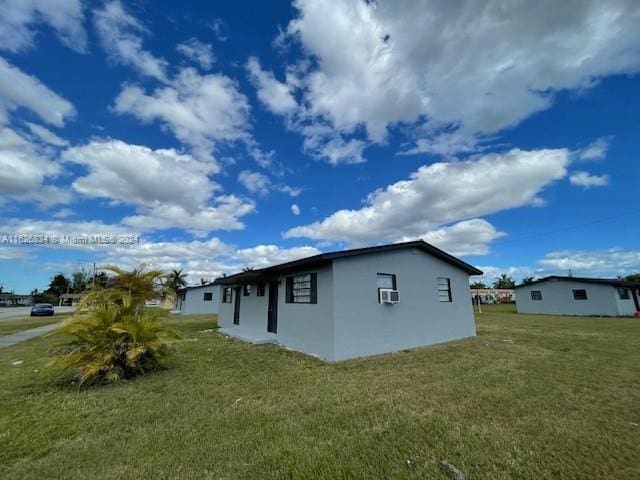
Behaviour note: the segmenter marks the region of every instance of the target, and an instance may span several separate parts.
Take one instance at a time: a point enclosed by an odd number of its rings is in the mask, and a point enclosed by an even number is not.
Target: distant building
[[[513,289],[491,289],[493,288],[479,289],[471,288],[471,295],[473,304],[477,305],[479,301],[482,304],[488,304],[511,303],[515,301],[515,294]]]
[[[59,306],[74,306],[78,304],[84,295],[80,293],[66,293],[59,296]]]
[[[10,307],[11,306],[27,306],[31,305],[33,300],[31,295],[22,295],[10,293],[0,293],[0,306]]]
[[[534,281],[530,284],[519,286],[515,288],[517,309],[519,313],[589,316],[622,316],[633,315],[640,310],[639,292],[640,283],[631,282],[615,279],[551,276]]]
[[[187,287],[178,290],[176,301],[176,309],[182,314],[218,314],[220,302],[220,286],[211,284]]]

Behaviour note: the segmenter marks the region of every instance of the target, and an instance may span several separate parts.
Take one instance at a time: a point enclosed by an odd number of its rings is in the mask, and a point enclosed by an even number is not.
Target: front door
[[[277,333],[277,316],[278,294],[278,281],[268,283],[269,285],[268,314],[268,322],[267,331],[273,333]]]
[[[234,308],[234,313],[233,322],[235,325],[239,325],[240,315],[240,305],[241,291],[241,287],[235,287],[234,290],[235,299]]]

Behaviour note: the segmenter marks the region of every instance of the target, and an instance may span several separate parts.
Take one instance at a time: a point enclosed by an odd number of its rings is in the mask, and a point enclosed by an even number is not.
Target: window
[[[251,286],[250,284],[246,284],[244,285],[243,286],[243,296],[249,296],[251,291]]]
[[[618,291],[619,298],[625,300],[630,298],[629,290],[625,288],[619,288]]]
[[[440,302],[452,302],[451,287],[450,279],[443,277],[438,277],[437,280],[438,294],[438,298]]]
[[[230,287],[224,287],[222,292],[223,294],[222,299],[222,303],[231,303],[232,301],[232,288]]]
[[[265,283],[263,282],[257,284],[257,296],[265,296]]]
[[[531,298],[531,300],[538,301],[542,300],[542,296],[541,291],[533,290],[530,292]]]
[[[587,300],[587,295],[586,290],[582,289],[574,289],[573,292],[573,296],[574,300]]]
[[[317,273],[309,273],[307,274],[297,275],[286,278],[286,303],[309,303],[313,304],[317,303]]]
[[[396,289],[396,275],[392,274],[378,273],[377,276],[377,287],[384,289]]]
[[[204,292],[203,299],[203,301],[212,301],[213,297],[213,293],[209,292]]]
[[[381,299],[380,290],[383,289],[388,289],[397,290],[396,278],[396,274],[377,273],[377,295],[378,303],[382,303]]]

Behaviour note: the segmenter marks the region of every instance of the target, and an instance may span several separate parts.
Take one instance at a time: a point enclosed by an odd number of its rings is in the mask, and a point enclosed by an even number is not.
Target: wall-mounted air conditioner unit
[[[394,304],[399,303],[399,291],[391,289],[379,289],[379,299],[381,303]]]

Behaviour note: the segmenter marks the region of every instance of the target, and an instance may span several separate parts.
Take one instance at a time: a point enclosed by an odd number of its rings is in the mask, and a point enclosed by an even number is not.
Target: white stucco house
[[[390,352],[474,336],[476,332],[469,290],[469,276],[483,274],[480,270],[449,254],[422,241],[413,241],[388,245],[326,253],[278,265],[219,278],[214,283],[222,287],[218,321],[221,333],[256,343],[275,343],[331,361],[335,361]]]
[[[547,276],[527,285],[518,286],[515,290],[517,310],[519,313],[588,316],[624,316],[633,315],[640,310],[639,295],[640,283],[629,282],[616,279],[552,276]]]
[[[221,297],[220,296],[220,286],[212,284],[186,287],[177,291],[176,306],[176,310],[181,314],[218,314]]]

